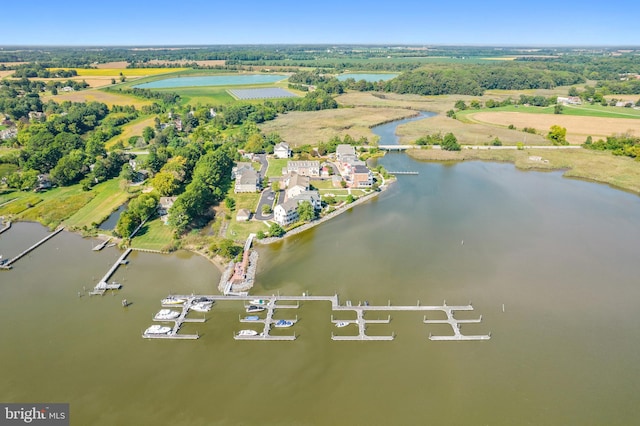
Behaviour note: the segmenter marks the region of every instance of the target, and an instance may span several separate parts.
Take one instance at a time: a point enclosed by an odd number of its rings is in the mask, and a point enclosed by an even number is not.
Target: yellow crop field
[[[567,140],[573,144],[582,144],[589,135],[596,139],[605,138],[614,134],[628,133],[636,136],[640,135],[640,120],[635,120],[616,118],[590,117],[549,114],[541,114],[510,112],[480,112],[467,116],[476,122],[492,124],[505,127],[512,124],[518,128],[531,127],[543,134],[547,133],[552,125],[558,125],[567,129]]]
[[[79,76],[96,76],[119,77],[121,72],[125,77],[141,77],[175,72],[187,70],[189,68],[100,68],[96,69],[74,68],[70,68],[71,70],[75,70]],[[60,68],[52,68],[51,72]]]

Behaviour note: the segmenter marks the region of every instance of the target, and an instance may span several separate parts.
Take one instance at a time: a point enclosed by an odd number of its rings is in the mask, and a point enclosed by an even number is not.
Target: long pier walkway
[[[264,307],[266,312],[266,317],[252,320],[240,318],[240,323],[260,323],[263,329],[261,333],[253,336],[247,335],[234,334],[234,338],[238,340],[295,340],[297,335],[270,335],[271,327],[277,320],[272,319],[275,309],[292,309],[300,307],[300,302],[320,301],[331,302],[332,310],[337,312],[354,311],[356,315],[356,320],[342,320],[331,317],[331,322],[335,324],[341,323],[354,324],[358,325],[358,333],[354,335],[331,335],[332,340],[343,341],[349,340],[366,341],[386,341],[395,339],[395,333],[388,335],[366,335],[366,324],[381,323],[390,323],[391,319],[390,315],[385,319],[365,319],[365,312],[398,311],[413,312],[422,311],[438,311],[446,313],[446,319],[441,320],[424,318],[423,323],[428,324],[447,324],[451,326],[454,335],[434,336],[429,333],[429,340],[440,341],[446,340],[457,341],[490,340],[490,334],[484,335],[463,335],[460,330],[460,325],[466,323],[481,323],[482,316],[478,319],[456,319],[453,314],[457,311],[474,311],[473,305],[447,305],[445,300],[442,305],[423,305],[419,302],[415,305],[382,305],[359,304],[355,307],[349,300],[341,306],[337,295],[329,296],[287,296],[275,295],[267,296],[233,295],[178,295],[172,297],[183,300],[188,309],[189,303],[196,298],[203,297],[219,302],[230,301],[242,301]],[[296,305],[285,305],[280,302],[296,302]],[[171,332],[161,338],[172,338]],[[295,320],[288,320],[295,324],[298,320],[297,315]],[[173,335],[177,335],[178,327]],[[172,337],[176,338],[187,338],[185,337]]]
[[[97,245],[91,250],[95,251],[100,251],[108,244],[111,239],[111,237],[108,237],[108,238]]]
[[[2,229],[0,229],[0,234],[4,233],[6,231],[11,228],[11,221],[7,221]]]
[[[61,227],[56,230],[45,237],[13,258],[8,260],[1,265],[0,264],[0,268],[7,270],[12,268],[12,264],[29,253],[37,248],[56,235],[64,230],[64,227]]]
[[[110,284],[106,281],[113,275],[120,265],[124,263],[126,258],[131,252],[134,249],[128,248],[113,265],[103,277],[89,294],[92,295],[103,295],[108,290],[114,290],[122,288],[121,284],[114,282]]]

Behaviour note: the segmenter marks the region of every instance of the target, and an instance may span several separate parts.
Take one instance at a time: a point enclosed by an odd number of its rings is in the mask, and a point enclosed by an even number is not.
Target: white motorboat
[[[255,300],[251,300],[250,303],[252,305],[267,305],[269,302],[269,300],[263,299],[253,299]]]
[[[261,318],[260,317],[256,315],[251,315],[253,316],[247,316],[243,319],[246,321],[257,321]]]
[[[246,329],[247,330],[241,330],[238,334],[238,336],[254,336],[258,335],[258,332],[254,330],[250,330]]]
[[[178,298],[174,296],[168,296],[167,298],[163,299],[162,298],[161,304],[164,305],[175,305],[182,304],[187,300],[180,298]]]
[[[188,309],[193,310],[197,312],[206,312],[210,311],[212,307],[212,303],[202,302],[192,304]]]
[[[339,321],[341,322],[337,322],[335,325],[340,328],[345,327],[349,325],[349,322],[344,321]]]
[[[171,327],[165,326],[155,325],[151,326],[145,330],[144,334],[167,334],[171,331]]]
[[[294,324],[292,321],[281,319],[274,323],[275,327],[283,328],[290,327]]]
[[[261,306],[253,305],[249,305],[246,309],[246,311],[247,313],[260,312],[265,310],[265,307]]]
[[[154,316],[154,320],[162,321],[167,320],[172,320],[177,318],[180,316],[180,312],[176,311],[173,311],[169,309],[162,309]]]

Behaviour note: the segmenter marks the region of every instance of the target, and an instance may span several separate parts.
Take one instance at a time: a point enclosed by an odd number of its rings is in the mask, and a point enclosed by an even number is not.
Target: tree
[[[266,204],[265,203],[262,207],[262,213],[263,215],[267,215],[272,213],[272,209],[270,205]]]
[[[133,232],[139,224],[138,220],[129,210],[125,210],[127,211],[122,212],[120,216],[115,230],[118,235],[124,238],[128,238]]]
[[[458,142],[456,137],[451,133],[447,133],[444,137],[441,147],[443,150],[452,151],[460,151],[461,147]]]
[[[561,104],[556,104],[554,108],[554,114],[562,114],[563,112],[563,105]]]
[[[446,112],[446,116],[450,118],[456,119],[456,114],[454,110],[452,109],[451,109]]]
[[[270,226],[269,231],[269,236],[272,237],[280,237],[286,233],[286,232],[279,224],[275,223],[274,223]]]
[[[228,209],[232,211],[235,210],[236,204],[235,199],[231,198],[232,197],[227,197],[225,200],[225,204]]]
[[[566,139],[566,135],[567,129],[558,125],[552,125],[548,134],[547,135],[547,139],[551,141],[553,145],[569,145]]]
[[[158,201],[158,198],[154,195],[150,193],[146,193],[140,195],[129,202],[128,211],[131,215],[137,219],[138,224],[149,217],[156,209]]]
[[[466,110],[467,108],[467,106],[463,100],[459,100],[455,103],[454,107],[460,110]]]
[[[144,128],[142,134],[143,138],[147,144],[155,137],[155,132],[153,128],[148,126]]]
[[[298,204],[297,209],[299,220],[304,221],[310,221],[316,218],[316,213],[314,208],[309,201],[303,201],[302,203]]]
[[[352,194],[348,194],[345,200],[346,203],[349,204],[353,203],[355,200],[355,199]]]

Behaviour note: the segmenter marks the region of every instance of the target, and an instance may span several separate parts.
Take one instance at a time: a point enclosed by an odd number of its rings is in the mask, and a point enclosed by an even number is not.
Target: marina
[[[93,295],[104,295],[107,290],[116,290],[121,288],[123,286],[121,284],[116,282],[108,283],[108,279],[114,274],[120,265],[127,264],[126,257],[130,254],[133,249],[129,247],[119,258],[96,285],[94,288],[95,289],[88,294]]]
[[[45,237],[22,252],[16,256],[0,264],[0,269],[8,270],[12,268],[12,264],[28,254],[64,230],[64,227],[60,227]]]
[[[395,332],[389,335],[366,335],[367,324],[389,324],[391,320],[391,314],[385,319],[365,319],[365,312],[406,311],[410,312],[433,311],[440,311],[445,313],[447,318],[442,320],[435,319],[429,320],[424,316],[423,324],[448,324],[452,329],[454,335],[442,335],[434,336],[429,333],[429,339],[435,341],[467,341],[490,340],[490,334],[482,335],[463,335],[460,330],[460,325],[466,323],[481,323],[482,317],[475,319],[456,319],[453,314],[457,311],[470,311],[475,310],[471,304],[463,305],[447,305],[445,300],[442,305],[423,305],[419,302],[415,305],[392,305],[390,301],[387,305],[371,305],[367,302],[354,305],[350,301],[346,301],[344,305],[340,305],[338,295],[328,296],[308,296],[305,292],[304,296],[284,296],[278,295],[262,296],[258,299],[250,295],[171,295],[162,300],[162,306],[182,307],[182,313],[175,319],[163,319],[163,321],[174,321],[175,325],[171,331],[165,334],[151,334],[143,333],[144,338],[156,338],[197,339],[197,335],[188,336],[177,334],[183,322],[204,322],[204,319],[190,319],[186,318],[189,308],[205,297],[208,300],[219,302],[230,301],[242,301],[246,303],[244,307],[246,312],[267,312],[264,318],[254,315],[237,318],[240,323],[258,323],[262,325],[262,332],[254,334],[246,333],[234,333],[233,337],[237,340],[260,340],[291,341],[297,338],[296,334],[290,335],[274,335],[270,334],[272,327],[279,328],[288,328],[294,326],[298,321],[298,315],[293,319],[273,319],[274,313],[277,309],[296,309],[300,307],[301,302],[312,302],[319,301],[330,302],[333,311],[354,311],[356,316],[356,320],[335,319],[332,314],[330,321],[340,329],[351,324],[357,325],[358,331],[356,335],[339,335],[331,334],[331,339],[337,341],[387,341],[394,340],[396,336]],[[294,304],[281,304],[281,302],[297,302]],[[260,306],[255,305],[259,302]]]

